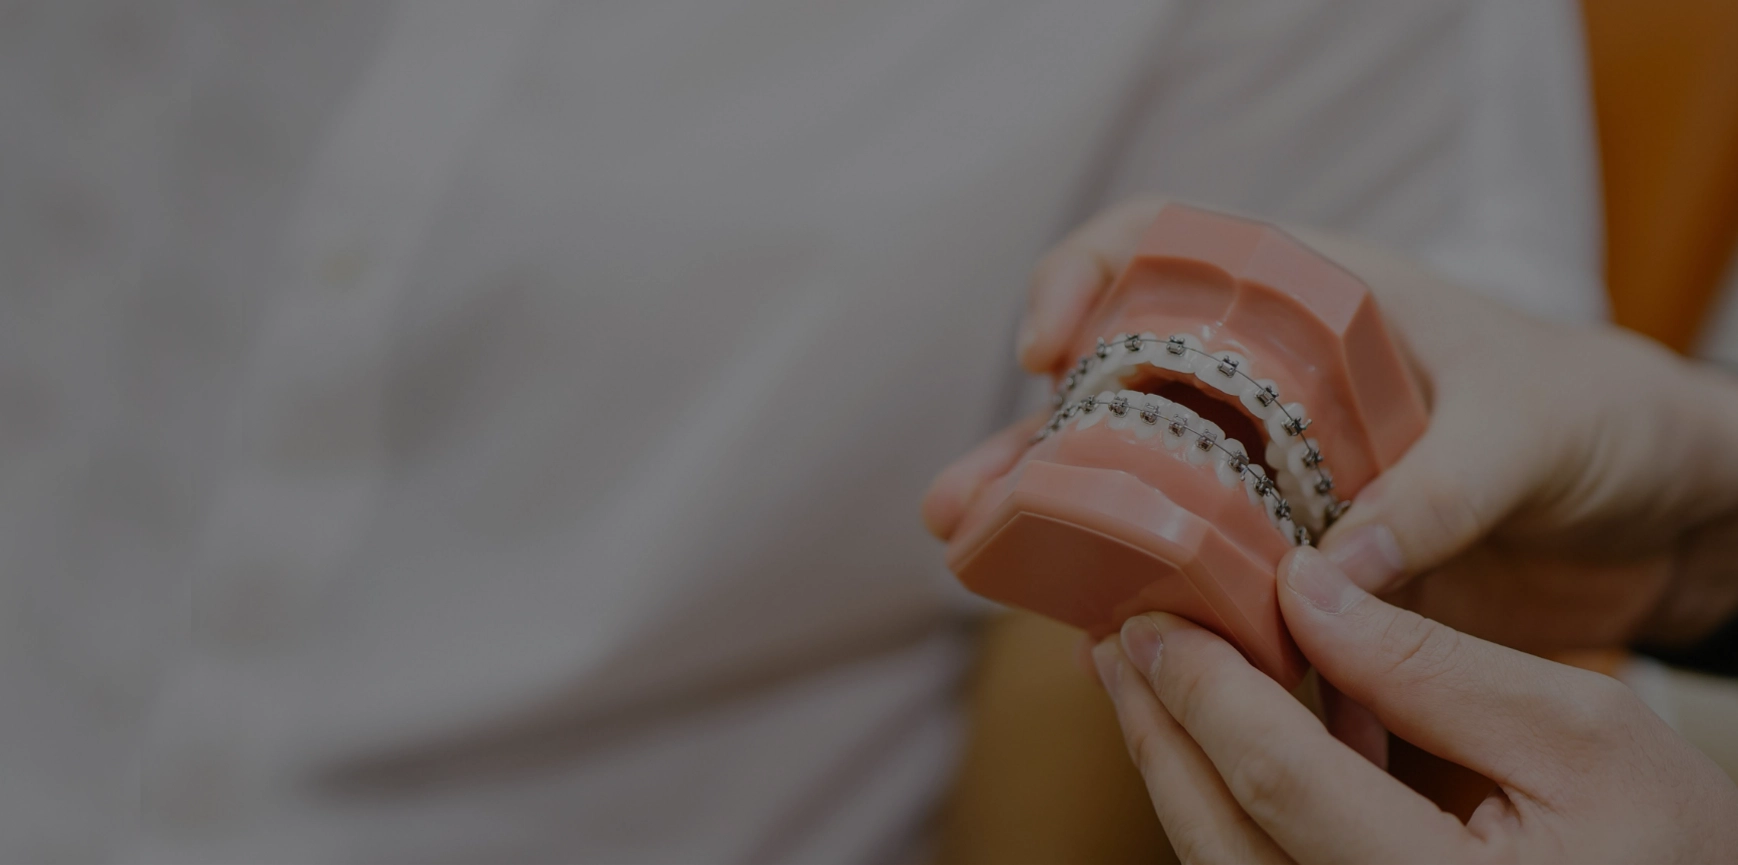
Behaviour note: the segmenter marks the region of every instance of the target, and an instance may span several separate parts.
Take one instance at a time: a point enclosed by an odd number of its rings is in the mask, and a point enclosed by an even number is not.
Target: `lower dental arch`
[[[1299,517],[1321,531],[1332,524],[1350,505],[1332,496],[1333,482],[1316,440],[1302,438],[1311,423],[1301,403],[1281,404],[1277,386],[1270,380],[1258,380],[1247,372],[1248,359],[1233,351],[1208,352],[1194,336],[1179,333],[1163,339],[1150,332],[1138,335],[1121,333],[1107,343],[1104,339],[1066,375],[1054,395],[1055,413],[1032,441],[1044,440],[1078,417],[1077,429],[1086,429],[1105,417],[1126,418],[1131,413],[1149,427],[1165,422],[1167,447],[1178,448],[1186,435],[1194,439],[1193,448],[1213,456],[1222,481],[1241,479],[1252,501],[1262,503],[1271,522],[1296,545],[1312,543],[1311,529],[1292,520],[1293,510],[1282,492],[1304,499],[1306,509]],[[1237,398],[1270,434],[1266,455],[1278,478],[1268,478],[1262,467],[1251,462],[1242,443],[1223,435],[1210,421],[1200,420],[1211,429],[1192,425],[1193,411],[1161,396],[1128,390],[1092,394],[1087,386],[1116,381],[1122,370],[1143,364],[1194,377],[1213,389]],[[1147,346],[1164,346],[1147,358]],[[1279,443],[1289,438],[1299,440],[1287,448]],[[1075,399],[1077,390],[1088,390],[1088,395]],[[1112,427],[1129,427],[1129,423],[1112,422]],[[1307,487],[1305,471],[1315,475]]]

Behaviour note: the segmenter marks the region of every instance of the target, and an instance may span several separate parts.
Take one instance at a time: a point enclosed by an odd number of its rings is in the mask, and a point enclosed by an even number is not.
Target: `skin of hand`
[[[1618,681],[1481,641],[1382,601],[1359,588],[1321,552],[1299,547],[1281,565],[1280,605],[1289,630],[1322,677],[1374,712],[1385,726],[1426,750],[1479,772],[1499,784],[1464,825],[1330,736],[1312,714],[1214,633],[1162,612],[1137,616],[1093,650],[1093,658],[1161,822],[1182,861],[1295,862],[1582,862],[1605,861],[1701,862],[1738,860],[1738,789],[1712,762],[1677,735]]]
[[[1396,255],[1310,229],[1285,226],[1297,237],[1368,283],[1426,391],[1432,409],[1428,430],[1400,461],[1361,491],[1344,517],[1322,539],[1319,547],[1362,587],[1462,631],[1533,652],[1619,645],[1636,639],[1687,643],[1717,626],[1738,607],[1738,385],[1719,372],[1686,361],[1649,341],[1612,327],[1565,327],[1540,321],[1442,279]],[[1077,229],[1048,253],[1035,270],[1017,355],[1027,371],[1056,375],[1075,360],[1064,353],[1090,310],[1128,259],[1164,200],[1142,199],[1110,210]],[[1042,415],[1016,423],[940,473],[925,500],[924,517],[932,532],[946,539],[978,487],[1013,464]]]

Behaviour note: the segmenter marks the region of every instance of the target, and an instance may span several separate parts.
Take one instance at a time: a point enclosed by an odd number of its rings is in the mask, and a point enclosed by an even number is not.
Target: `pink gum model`
[[[1180,614],[1227,637],[1263,670],[1290,688],[1306,667],[1282,625],[1275,594],[1275,571],[1286,550],[1326,527],[1362,486],[1399,458],[1423,430],[1428,416],[1420,391],[1363,283],[1275,227],[1171,204],[1162,211],[1073,344],[1083,361],[1060,382],[1057,415],[1012,469],[975,494],[947,552],[948,566],[978,594],[1069,622],[1100,638],[1139,612],[1158,610]]]

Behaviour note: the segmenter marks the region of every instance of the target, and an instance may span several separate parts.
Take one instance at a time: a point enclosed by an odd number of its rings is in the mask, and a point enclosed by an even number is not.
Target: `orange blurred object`
[[[1625,0],[1583,0],[1599,138],[1605,201],[1607,282],[1615,321],[1684,352],[1692,346],[1738,237],[1738,4],[1729,0],[1674,0],[1658,4]]]

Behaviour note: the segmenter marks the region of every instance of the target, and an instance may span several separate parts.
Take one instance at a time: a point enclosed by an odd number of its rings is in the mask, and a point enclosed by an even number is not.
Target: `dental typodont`
[[[1295,683],[1305,667],[1279,620],[1273,574],[1287,549],[1314,541],[1343,514],[1358,490],[1401,456],[1423,430],[1427,415],[1420,389],[1362,282],[1286,234],[1258,223],[1171,204],[1161,212],[1127,265],[1093,310],[1073,346],[1080,361],[1058,375],[1053,412],[1014,467],[975,492],[948,548],[949,567],[975,592],[1107,635],[1135,613],[1160,609],[1186,616],[1232,640],[1254,663],[1283,682]]]

